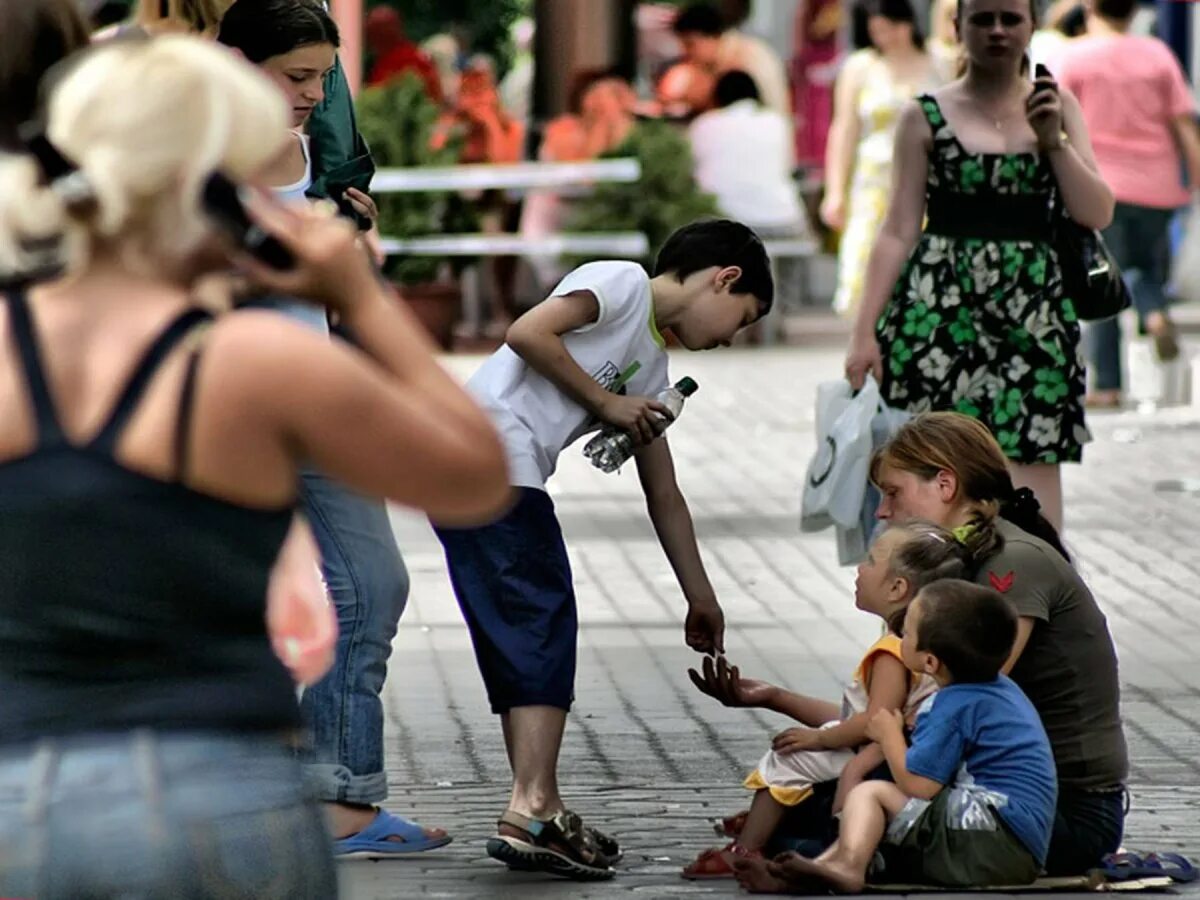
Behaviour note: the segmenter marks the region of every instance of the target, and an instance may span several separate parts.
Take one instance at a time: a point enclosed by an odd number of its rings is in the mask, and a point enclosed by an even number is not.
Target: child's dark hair
[[[918,595],[921,615],[916,640],[916,650],[933,654],[946,668],[954,683],[974,683],[990,681],[997,677],[1011,653],[1017,634],[1018,615],[1013,604],[998,591],[962,580],[947,579],[928,584]]]
[[[911,597],[933,582],[945,579],[962,579],[968,574],[971,564],[970,552],[950,531],[930,522],[919,520],[912,520],[892,527],[888,530],[900,533],[902,538],[889,555],[888,566],[890,574],[907,579]],[[894,612],[888,622],[889,628],[895,633],[900,634],[906,608]]]
[[[732,70],[725,73],[718,79],[714,88],[714,103],[719,108],[724,108],[743,100],[761,101],[760,93],[752,77],[746,72],[739,70]]]
[[[670,235],[659,252],[652,272],[653,276],[671,273],[680,283],[696,272],[715,266],[719,267],[738,266],[743,272],[730,290],[735,294],[751,294],[759,300],[758,318],[765,316],[774,304],[774,285],[769,258],[761,241],[752,229],[741,223],[726,219],[705,219],[681,227]]]
[[[683,9],[677,16],[672,26],[675,34],[679,35],[692,33],[715,37],[720,36],[727,28],[727,22],[718,9],[710,3],[695,3]]]
[[[340,47],[340,36],[336,24],[321,4],[312,0],[236,0],[222,18],[217,35],[217,42],[238,49],[251,63],[259,64],[273,57],[285,54],[301,47],[330,43],[334,48]]]

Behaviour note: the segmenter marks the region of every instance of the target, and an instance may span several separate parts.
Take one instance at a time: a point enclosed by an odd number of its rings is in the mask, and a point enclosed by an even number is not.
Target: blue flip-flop
[[[448,845],[453,840],[449,835],[433,838],[426,837],[424,828],[418,824],[381,809],[367,827],[356,834],[334,841],[334,854],[337,859],[386,859],[413,855]],[[400,837],[401,841],[389,840],[393,837]]]
[[[1101,870],[1109,881],[1125,881],[1142,878],[1155,877],[1168,877],[1179,883],[1189,883],[1200,877],[1200,872],[1188,858],[1178,853],[1151,853],[1144,856],[1133,852],[1110,854],[1104,858]]]

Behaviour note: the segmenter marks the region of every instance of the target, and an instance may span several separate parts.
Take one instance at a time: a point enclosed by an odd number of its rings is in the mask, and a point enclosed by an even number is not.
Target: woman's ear
[[[954,502],[957,497],[958,489],[957,476],[952,470],[946,469],[941,469],[935,476],[935,482],[939,497],[943,502],[948,504]]]
[[[906,577],[897,575],[893,577],[889,586],[889,592],[887,600],[889,604],[904,604],[909,598],[912,585]]]

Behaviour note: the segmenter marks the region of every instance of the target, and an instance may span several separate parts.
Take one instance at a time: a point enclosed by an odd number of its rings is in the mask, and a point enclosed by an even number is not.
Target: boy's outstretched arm
[[[693,524],[686,502],[677,485],[674,466],[666,438],[662,436],[634,455],[650,518],[661,545],[674,571],[688,604],[688,612],[685,622],[685,638],[689,647],[701,653],[724,653],[724,616],[706,572],[697,546]]]

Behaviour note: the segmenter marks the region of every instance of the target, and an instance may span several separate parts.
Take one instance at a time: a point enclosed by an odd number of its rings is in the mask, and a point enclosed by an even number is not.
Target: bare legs
[[[566,721],[566,711],[548,706],[515,707],[501,716],[501,720],[507,752],[513,774],[513,785],[509,808],[518,814],[540,819],[552,816],[564,808],[557,781],[557,763]]]
[[[838,840],[814,861],[794,854],[786,854],[774,862],[759,860],[736,860],[734,864],[740,884],[753,892],[780,893],[803,890],[807,887],[822,887],[842,893],[860,893],[864,885],[868,867],[885,833],[888,822],[897,815],[910,798],[889,782],[874,781],[861,784],[850,792],[846,802]]]
[[[736,843],[748,851],[761,851],[778,827],[787,809],[772,797],[769,790],[763,789],[756,793],[743,828]]]

